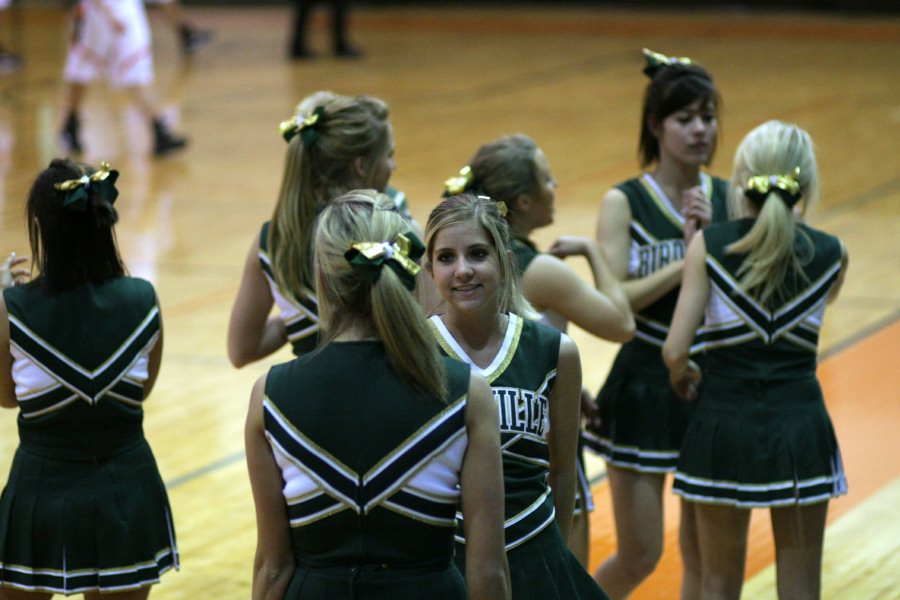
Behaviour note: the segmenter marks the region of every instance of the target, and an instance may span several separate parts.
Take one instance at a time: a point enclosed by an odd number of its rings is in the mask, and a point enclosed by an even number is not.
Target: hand
[[[712,219],[712,206],[710,201],[706,196],[701,186],[696,186],[683,192],[683,212],[685,219],[684,238],[686,244],[689,244],[695,233],[710,223]]]
[[[580,406],[582,418],[586,429],[593,431],[599,431],[600,423],[600,414],[599,407],[594,400],[593,394],[586,388],[582,387],[580,399]]]
[[[18,256],[13,251],[0,266],[0,288],[5,288],[23,283],[27,281],[30,271],[24,268],[13,268],[27,261],[29,257],[23,256]]]
[[[688,360],[684,367],[677,371],[670,371],[670,382],[676,393],[680,397],[688,401],[695,401],[697,398],[699,385],[702,379],[700,370],[698,366],[694,361]]]
[[[589,238],[580,236],[562,236],[555,241],[552,246],[548,249],[548,253],[562,259],[572,256],[581,256],[586,255],[589,245],[595,242]]]

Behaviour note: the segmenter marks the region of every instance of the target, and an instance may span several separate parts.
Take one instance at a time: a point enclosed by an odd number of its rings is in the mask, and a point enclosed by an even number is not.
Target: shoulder
[[[703,235],[708,249],[732,242],[741,237],[752,227],[753,221],[750,219],[737,219],[737,220],[718,222],[713,223],[703,228]]]
[[[608,193],[617,191],[624,197],[628,197],[638,193],[642,190],[641,177],[632,177],[615,185]]]
[[[838,260],[842,258],[846,255],[846,249],[843,243],[837,236],[801,223],[798,227],[809,236],[813,243],[817,255],[823,255],[823,258]]]
[[[125,276],[115,279],[112,283],[114,288],[117,292],[127,296],[135,300],[141,300],[155,304],[157,301],[157,297],[155,289],[153,285],[150,281],[136,277]]]
[[[523,320],[522,329],[522,338],[527,343],[533,344],[536,349],[546,350],[550,354],[557,354],[563,337],[570,339],[555,328],[535,320],[518,317]]]

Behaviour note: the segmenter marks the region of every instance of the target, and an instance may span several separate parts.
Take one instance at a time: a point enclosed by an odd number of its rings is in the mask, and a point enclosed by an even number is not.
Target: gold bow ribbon
[[[677,64],[688,66],[694,63],[689,57],[674,57],[653,51],[647,48],[643,48],[642,52],[647,62],[643,72],[652,79],[660,69],[666,66]]]
[[[393,243],[387,242],[358,242],[352,243],[350,248],[344,255],[355,272],[371,283],[375,282],[379,278],[381,267],[386,264],[394,270],[408,290],[413,290],[415,286],[415,276],[420,272],[421,268],[416,262],[424,253],[425,247],[416,235],[412,231],[397,236]]]
[[[54,184],[55,188],[62,191],[69,191],[81,186],[89,187],[91,183],[103,181],[110,175],[111,171],[109,163],[103,160],[100,164],[99,169],[90,175],[86,174],[77,179],[67,180]]]
[[[308,147],[312,145],[318,137],[318,134],[313,127],[318,123],[320,118],[324,113],[324,107],[318,106],[311,114],[306,117],[301,119],[299,115],[282,122],[279,126],[279,130],[283,138],[288,142],[297,134],[300,133],[305,146]]]
[[[445,189],[447,197],[464,193],[472,183],[474,178],[474,175],[470,166],[468,164],[460,170],[458,175],[450,178],[445,181]]]
[[[800,172],[800,168],[796,167],[791,174],[781,175],[762,175],[749,178],[745,194],[753,200],[760,202],[765,200],[770,192],[777,192],[789,206],[793,206],[800,198],[802,194],[802,189],[798,179]]]
[[[97,187],[102,198],[111,204],[115,201],[118,193],[114,185],[119,172],[111,170],[109,162],[102,161],[98,170],[89,175],[86,174],[76,179],[67,180],[54,184],[55,189],[66,192],[62,207],[69,207],[78,203],[87,201],[87,190],[94,184],[104,184]]]

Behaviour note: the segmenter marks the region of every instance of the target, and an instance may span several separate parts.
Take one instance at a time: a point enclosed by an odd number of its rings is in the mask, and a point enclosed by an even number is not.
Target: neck
[[[510,232],[512,236],[521,239],[528,239],[531,232],[534,228],[527,225],[520,219],[507,219],[509,226]]]
[[[700,184],[700,173],[701,169],[700,165],[689,165],[671,158],[661,157],[653,173],[653,177],[659,184],[674,187],[680,190],[685,190],[691,188]]]
[[[685,190],[695,187],[700,184],[701,167],[697,165],[689,165],[663,157],[657,164],[656,168],[653,172],[653,177],[666,192],[673,204],[680,208],[683,202],[682,194]]]
[[[371,321],[359,319],[355,319],[346,326],[342,328],[341,332],[335,336],[334,341],[346,342],[353,341],[368,341],[380,339],[375,329],[374,325]]]
[[[498,344],[504,338],[508,319],[508,315],[494,311],[480,314],[462,314],[449,311],[441,316],[442,321],[457,341],[468,350],[482,350]]]

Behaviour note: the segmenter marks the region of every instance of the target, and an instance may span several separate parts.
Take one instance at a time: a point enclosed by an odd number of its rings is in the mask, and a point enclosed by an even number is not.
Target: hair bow
[[[684,65],[690,65],[694,63],[690,58],[684,57],[671,57],[664,54],[653,51],[643,47],[642,51],[647,63],[643,70],[644,74],[653,79],[656,75],[663,67],[677,64]]]
[[[118,195],[115,183],[119,175],[118,170],[111,170],[108,162],[104,161],[100,163],[100,168],[90,175],[86,174],[77,179],[67,180],[54,184],[55,189],[65,192],[63,208],[79,210],[87,210],[88,190],[95,189],[100,198],[110,204],[114,203]]]
[[[282,122],[279,127],[280,133],[287,143],[298,133],[301,135],[301,140],[305,148],[311,148],[315,143],[319,136],[318,130],[316,126],[325,113],[325,109],[321,106],[317,106],[311,114],[304,118],[297,116]]]
[[[382,267],[386,264],[396,273],[406,288],[411,291],[415,288],[415,277],[422,268],[415,262],[425,253],[425,248],[421,241],[412,231],[397,235],[393,243],[389,242],[355,242],[344,255],[354,271],[370,284],[378,280]]]
[[[771,192],[776,192],[789,207],[793,207],[802,197],[801,185],[797,179],[800,173],[800,168],[796,167],[792,174],[782,175],[762,175],[749,178],[744,194],[755,203],[763,203]]]
[[[470,187],[474,180],[474,175],[470,166],[466,165],[460,170],[458,175],[450,178],[445,181],[445,196],[451,196],[461,194],[465,192]]]

